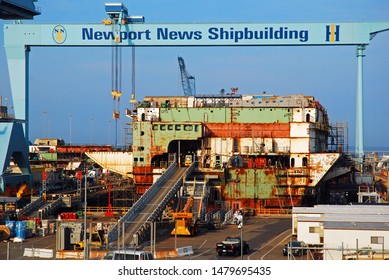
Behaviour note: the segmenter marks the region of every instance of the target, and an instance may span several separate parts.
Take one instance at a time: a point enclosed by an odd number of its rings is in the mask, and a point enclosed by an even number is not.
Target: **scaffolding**
[[[328,150],[330,151],[334,151],[340,153],[348,153],[349,148],[348,145],[348,123],[346,122],[336,122],[335,124],[331,124],[330,131],[330,135],[328,139]]]
[[[132,145],[132,123],[130,122],[125,122],[123,126],[124,126],[124,133],[123,138],[124,136],[123,142],[124,150],[130,150],[130,148]]]

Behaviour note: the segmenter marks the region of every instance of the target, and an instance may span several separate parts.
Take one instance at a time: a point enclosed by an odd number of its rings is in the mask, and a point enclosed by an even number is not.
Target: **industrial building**
[[[379,254],[389,248],[389,207],[386,205],[378,205],[370,204],[368,205],[318,205],[314,207],[294,207],[292,216],[293,234],[297,240],[305,242],[308,246],[310,251],[320,252],[324,260],[341,260],[346,255],[364,248],[370,248]]]

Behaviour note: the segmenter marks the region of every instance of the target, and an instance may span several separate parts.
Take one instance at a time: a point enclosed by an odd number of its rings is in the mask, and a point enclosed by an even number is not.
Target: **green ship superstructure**
[[[243,208],[261,211],[268,209],[287,209],[294,206],[315,204],[317,197],[317,186],[341,155],[339,146],[329,152],[330,127],[327,111],[314,97],[297,94],[285,96],[276,96],[267,94],[249,95],[226,94],[222,95],[176,96],[148,96],[135,108],[126,112],[132,120],[133,146],[133,173],[135,185],[140,193],[144,192],[166,169],[170,163],[175,161],[183,167],[190,158],[199,163],[194,176],[207,180],[209,187],[208,207],[227,207],[237,209]]]

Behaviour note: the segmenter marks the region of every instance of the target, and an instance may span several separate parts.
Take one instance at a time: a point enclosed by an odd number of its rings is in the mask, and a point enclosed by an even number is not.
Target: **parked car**
[[[302,241],[292,241],[284,245],[283,250],[283,255],[286,256],[289,254],[295,256],[302,256],[306,254],[307,252],[307,245]]]
[[[117,250],[110,252],[108,252],[106,256],[103,258],[106,260],[153,260],[154,258],[152,253],[145,251],[141,251],[129,249],[127,250]]]
[[[348,260],[389,260],[389,253],[388,251],[384,252],[378,250],[378,251],[375,250],[370,247],[363,247],[359,250],[351,253],[344,254],[343,259]]]
[[[242,243],[241,241],[240,237],[227,237],[225,240],[216,244],[216,251],[220,257],[223,254],[239,256],[241,253],[241,242],[242,244],[243,242],[243,254],[245,254],[249,253],[249,246],[248,242],[243,240],[243,241]]]

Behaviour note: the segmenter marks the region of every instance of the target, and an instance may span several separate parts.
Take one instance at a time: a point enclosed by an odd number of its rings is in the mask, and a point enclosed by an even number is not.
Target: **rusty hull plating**
[[[186,155],[191,154],[198,163],[198,167],[194,175],[200,178],[207,177],[210,183],[209,207],[250,208],[260,212],[265,209],[289,209],[293,206],[312,205],[316,199],[316,187],[340,156],[341,146],[334,151],[328,152],[328,141],[330,133],[330,127],[327,113],[323,106],[311,96],[299,94],[284,96],[275,96],[266,94],[252,95],[237,95],[232,93],[224,95],[190,96],[148,96],[133,111],[127,110],[127,116],[132,117],[133,141],[133,173],[136,185],[140,193],[144,192],[160,175],[174,156],[179,156],[182,165]]]

